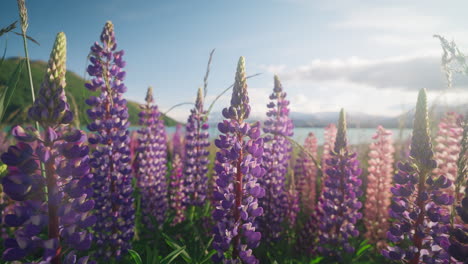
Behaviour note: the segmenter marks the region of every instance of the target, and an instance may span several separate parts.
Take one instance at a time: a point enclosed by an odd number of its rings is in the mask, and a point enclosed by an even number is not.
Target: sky
[[[118,49],[125,49],[127,98],[143,103],[147,87],[153,86],[156,102],[163,112],[178,103],[194,101],[198,87],[202,86],[210,50],[216,48],[211,66],[206,104],[210,104],[217,95],[233,83],[238,58],[245,55],[247,75],[262,74],[247,81],[253,116],[259,118],[265,115],[268,96],[272,91],[274,74],[278,74],[291,102],[291,111],[300,113],[335,112],[344,107],[349,112],[357,112],[375,115],[395,116],[414,107],[418,89],[427,88],[429,100],[451,105],[466,103],[468,98],[468,77],[458,77],[449,90],[440,67],[442,51],[438,40],[432,36],[438,34],[455,41],[460,48],[468,52],[468,30],[466,26],[467,1],[387,1],[237,0],[201,0],[193,1],[171,0],[88,0],[74,1],[52,0],[26,0],[29,18],[28,34],[40,42],[40,46],[30,43],[30,57],[34,60],[47,60],[56,34],[61,31],[66,32],[68,44],[67,68],[83,76],[88,63],[86,59],[91,45],[98,40],[105,22],[109,20],[114,23]],[[18,19],[16,0],[2,0],[0,11],[0,27],[5,26]],[[6,38],[0,38],[0,50],[7,44],[7,57],[23,56],[21,38],[10,33]],[[173,109],[169,115],[180,121],[187,119],[190,105]],[[213,112],[218,112],[229,103],[230,92],[216,102]]]

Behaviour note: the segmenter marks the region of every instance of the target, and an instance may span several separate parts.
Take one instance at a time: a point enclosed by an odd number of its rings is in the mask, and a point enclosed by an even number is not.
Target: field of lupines
[[[107,22],[97,42],[92,46],[87,71],[91,78],[84,88],[95,94],[86,100],[90,122],[85,131],[73,125],[76,117],[66,98],[66,37],[64,33],[57,34],[41,87],[28,112],[29,125],[15,126],[0,139],[1,166],[0,218],[2,263],[50,263],[54,264],[119,263],[389,263],[468,263],[468,179],[467,175],[468,124],[461,114],[450,112],[439,122],[437,134],[431,137],[426,92],[423,88],[415,99],[416,109],[409,149],[397,155],[396,148],[402,149],[403,143],[395,143],[391,132],[379,125],[366,152],[359,155],[367,166],[363,167],[347,141],[346,113],[341,109],[338,123],[326,127],[324,146],[318,146],[316,136],[311,132],[303,144],[293,141],[294,126],[289,116],[289,100],[279,77],[275,76],[264,122],[251,122],[245,58],[240,56],[235,74],[230,103],[222,111],[224,120],[217,125],[220,135],[212,143],[209,138],[208,112],[202,87],[198,90],[195,104],[184,127],[179,126],[173,136],[168,136],[151,87],[141,108],[138,131],[130,133],[126,99],[124,51],[118,49],[113,23]],[[23,11],[22,32],[26,38],[27,23],[25,6]]]

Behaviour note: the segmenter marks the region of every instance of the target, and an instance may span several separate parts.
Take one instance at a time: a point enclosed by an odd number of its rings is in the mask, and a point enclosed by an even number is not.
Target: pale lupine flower
[[[335,144],[336,137],[337,131],[335,124],[329,124],[324,130],[324,140],[321,166],[322,166],[322,176],[321,183],[322,183],[321,190],[322,193],[323,189],[323,185],[325,181],[326,175],[326,170],[328,166],[325,161],[331,158],[331,153]]]
[[[386,233],[388,229],[388,220],[389,216],[388,211],[391,200],[391,194],[390,190],[392,182],[394,155],[395,150],[393,146],[392,133],[381,126],[378,126],[376,134],[373,137],[374,141],[370,145],[368,174],[368,181],[365,208],[365,216],[364,220],[367,231],[365,235],[369,242],[376,243],[378,248],[382,248],[385,244]]]
[[[185,214],[186,208],[184,200],[185,200],[184,184],[183,173],[183,164],[179,155],[177,154],[173,157],[172,166],[172,171],[170,179],[170,183],[169,196],[170,194],[169,206],[173,213],[174,217],[173,221],[171,222],[171,226],[174,226],[184,221],[185,219]]]
[[[305,184],[307,189],[307,194],[302,195],[301,197],[303,205],[305,205],[305,209],[312,211],[315,207],[316,203],[316,191],[317,175],[318,169],[316,165],[313,160],[313,159],[317,160],[317,151],[318,147],[317,143],[317,139],[313,133],[311,132],[305,140],[304,148],[307,153],[304,157],[303,163],[304,169]]]
[[[443,175],[453,182],[455,182],[457,175],[457,162],[461,147],[461,142],[463,130],[459,121],[462,116],[454,112],[449,112],[441,120],[438,126],[439,130],[435,139],[436,144],[435,147],[435,159],[437,163],[437,168],[433,172],[436,176]],[[463,187],[458,194],[454,193],[455,186],[453,184],[447,191],[456,198],[456,201],[460,201],[465,189]]]

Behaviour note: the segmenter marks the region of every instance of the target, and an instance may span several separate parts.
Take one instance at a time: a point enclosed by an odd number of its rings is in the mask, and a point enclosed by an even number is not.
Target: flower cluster
[[[325,127],[324,132],[324,140],[321,165],[322,171],[321,179],[320,194],[322,194],[324,188],[324,184],[327,177],[326,171],[328,166],[326,161],[330,159],[332,155],[332,153],[335,143],[337,131],[335,124],[330,124]]]
[[[435,159],[434,161],[429,129],[427,111],[427,99],[425,89],[419,92],[414,122],[409,162],[398,164],[398,171],[393,178],[395,186],[391,188],[393,195],[392,203],[390,207],[390,216],[393,220],[386,237],[395,244],[382,251],[383,255],[392,260],[403,260],[411,264],[424,263],[448,263],[450,257],[447,252],[449,244],[448,240],[450,216],[446,206],[452,204],[454,198],[445,192],[452,182],[444,176],[432,176],[432,172],[437,166]]]
[[[378,126],[376,134],[373,137],[374,141],[370,145],[368,175],[368,180],[366,193],[365,214],[365,222],[367,231],[365,235],[368,240],[376,244],[380,248],[384,245],[389,223],[388,222],[388,212],[391,200],[391,194],[390,190],[392,182],[393,168],[394,160],[393,156],[395,151],[393,145],[392,135],[391,131],[385,129],[381,126]]]
[[[457,167],[457,162],[461,147],[461,142],[463,130],[459,121],[462,117],[460,115],[454,112],[449,112],[440,121],[438,127],[439,129],[437,133],[434,157],[437,163],[437,168],[432,172],[436,175],[443,175],[453,182],[456,180],[458,168]],[[456,201],[460,201],[463,194],[463,189],[459,190],[458,194],[454,193],[455,184],[449,189],[447,190],[452,196],[460,198]]]
[[[172,170],[170,182],[170,190],[169,188],[170,201],[169,205],[174,214],[174,218],[171,224],[173,226],[177,225],[185,220],[185,213],[186,209],[185,202],[184,182],[183,175],[182,162],[179,156],[177,155],[173,158],[172,166]]]
[[[185,151],[184,136],[182,131],[183,127],[180,123],[176,125],[176,130],[172,137],[171,145],[171,149],[172,157],[173,158],[178,155],[183,161],[185,155]]]
[[[199,87],[194,109],[192,109],[186,125],[185,146],[185,162],[184,166],[186,201],[188,205],[202,206],[205,202],[207,196],[208,176],[207,178],[209,160],[208,158],[209,152],[208,147],[210,146],[208,130],[209,126],[207,122],[207,112],[204,110],[202,89]]]
[[[255,264],[260,262],[252,253],[252,249],[260,245],[261,233],[256,231],[254,224],[256,218],[263,214],[263,210],[258,204],[258,199],[264,196],[265,190],[257,184],[257,179],[263,177],[265,170],[261,167],[263,151],[263,140],[260,136],[259,123],[251,125],[243,120],[249,117],[250,110],[246,79],[244,58],[241,57],[238,64],[231,102],[231,106],[223,109],[222,113],[226,119],[218,124],[218,129],[222,134],[214,141],[219,150],[216,154],[217,163],[214,168],[217,174],[216,189],[213,194],[215,202],[215,209],[213,213],[213,218],[215,222],[213,246],[217,253],[213,257],[214,262]],[[227,260],[225,253],[230,252]]]
[[[459,193],[458,189],[462,186],[459,185],[464,185],[465,191],[463,199],[455,199],[454,205],[457,216],[456,221],[452,221],[452,227],[450,240],[451,244],[448,250],[451,256],[455,259],[460,261],[464,261],[468,260],[468,180],[467,176],[468,156],[468,125],[466,117],[461,123],[463,130],[461,142],[461,148],[457,162],[458,172],[458,176],[456,180],[456,186],[455,193]]]
[[[294,165],[296,180],[297,178],[297,189],[300,199],[300,204],[302,208],[309,213],[312,212],[315,207],[316,201],[316,190],[317,174],[318,170],[316,165],[313,159],[317,160],[317,140],[314,134],[310,132],[305,140],[304,144],[304,148],[298,155],[295,166]]]
[[[139,114],[141,127],[138,131],[139,134],[138,161],[137,181],[141,194],[142,221],[147,228],[151,229],[155,228],[153,224],[155,222],[159,225],[163,224],[168,207],[166,175],[167,171],[167,156],[166,133],[164,124],[157,106],[152,104],[154,103],[152,89],[150,86],[147,92],[146,101],[146,105],[142,106],[142,110]]]
[[[359,232],[356,227],[356,222],[363,217],[359,211],[362,206],[361,202],[357,199],[362,195],[361,187],[361,181],[358,177],[362,173],[356,158],[356,153],[350,153],[347,149],[346,124],[344,110],[341,110],[335,144],[330,158],[326,160],[327,167],[323,193],[318,205],[321,212],[319,215],[320,241],[320,245],[319,250],[325,255],[335,259],[335,261],[342,261],[342,250],[347,253],[351,253],[355,250],[350,243],[350,238],[359,236]]]
[[[98,248],[98,257],[117,258],[130,247],[130,243],[134,234],[134,207],[132,194],[130,145],[127,101],[123,98],[123,94],[127,89],[123,82],[126,73],[121,69],[126,65],[122,58],[124,51],[116,51],[117,46],[114,34],[114,27],[111,22],[107,22],[100,37],[101,43],[95,42],[91,48],[90,61],[87,71],[92,80],[84,85],[91,91],[100,91],[99,96],[92,96],[85,101],[91,108],[86,111],[91,122],[87,127],[92,133],[88,141],[94,148],[90,161],[94,178],[93,184],[96,207],[95,215],[98,219],[94,229],[95,238]]]
[[[275,74],[273,92],[270,96],[270,103],[267,105],[268,109],[267,115],[268,119],[264,123],[263,129],[266,134],[264,144],[263,162],[262,165],[267,172],[260,181],[260,185],[265,189],[265,197],[259,200],[260,205],[264,211],[264,216],[259,219],[259,227],[267,241],[275,240],[279,238],[282,231],[282,225],[288,209],[288,199],[286,191],[285,181],[292,149],[291,144],[287,138],[293,135],[293,125],[292,121],[289,117],[289,102],[286,98],[286,94],[278,77]]]
[[[11,130],[18,143],[10,147],[1,157],[2,162],[8,165],[8,173],[2,180],[3,189],[6,195],[15,202],[13,211],[5,215],[5,225],[17,228],[13,237],[5,240],[6,249],[3,253],[3,260],[8,261],[22,260],[29,255],[35,255],[42,251],[42,263],[60,264],[64,259],[66,264],[83,263],[95,263],[86,256],[77,259],[76,250],[80,251],[89,250],[93,236],[85,230],[93,225],[97,219],[89,213],[94,208],[94,201],[90,199],[93,193],[91,186],[92,176],[89,172],[88,157],[89,148],[84,144],[86,137],[82,131],[66,127],[74,119],[65,96],[66,48],[66,38],[64,33],[58,33],[47,67],[47,71],[36,100],[28,113],[30,119],[37,122],[43,129],[43,134],[33,128],[24,128],[17,126]],[[69,252],[67,256],[63,256],[65,252]]]
[[[285,218],[286,222],[289,226],[294,227],[296,223],[297,217],[300,210],[299,199],[299,193],[296,186],[294,175],[291,176],[286,193],[286,211]]]

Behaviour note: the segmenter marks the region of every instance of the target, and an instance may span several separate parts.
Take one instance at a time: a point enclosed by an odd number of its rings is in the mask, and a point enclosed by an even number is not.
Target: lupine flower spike
[[[386,235],[388,228],[388,212],[391,200],[391,194],[390,190],[392,182],[394,159],[393,157],[395,150],[393,146],[392,133],[381,126],[378,126],[376,134],[373,137],[374,141],[370,145],[368,175],[368,181],[366,194],[365,213],[364,219],[367,232],[365,235],[369,241],[377,245],[377,248],[382,248],[385,244]]]
[[[350,239],[359,235],[359,232],[356,227],[356,222],[363,217],[359,211],[362,206],[361,202],[357,199],[362,195],[361,186],[361,181],[358,177],[362,173],[356,158],[356,153],[349,153],[347,144],[345,115],[344,110],[341,110],[339,120],[337,133],[334,148],[331,153],[331,157],[326,161],[327,167],[323,193],[318,205],[321,212],[319,215],[320,241],[319,249],[321,253],[339,262],[343,262],[342,252],[349,253],[356,251],[350,243]]]
[[[457,163],[458,171],[458,175],[456,181],[457,188],[455,193],[459,193],[457,189],[461,189],[458,185],[463,185],[465,193],[460,202],[454,203],[458,221],[453,221],[450,241],[449,252],[452,257],[459,261],[464,261],[464,263],[468,263],[468,180],[467,175],[468,167],[468,125],[466,117],[462,122],[461,121],[463,129],[461,144],[461,149]]]
[[[138,162],[137,182],[141,193],[141,205],[143,217],[142,218],[143,223],[148,229],[153,230],[163,224],[166,214],[168,208],[166,175],[167,171],[167,156],[166,133],[164,124],[157,106],[152,104],[154,103],[152,89],[150,86],[147,92],[146,101],[146,105],[142,106],[142,111],[139,113],[141,129],[138,130],[139,135]]]
[[[93,184],[96,207],[95,215],[98,219],[94,229],[95,241],[97,245],[97,256],[110,259],[118,258],[130,248],[130,243],[134,234],[134,199],[132,195],[130,144],[127,103],[122,94],[127,90],[123,82],[126,73],[121,69],[126,65],[122,58],[124,51],[116,51],[117,46],[114,34],[114,27],[111,22],[107,22],[100,37],[101,44],[97,42],[91,47],[90,62],[87,71],[92,78],[85,86],[92,91],[100,91],[99,96],[92,96],[85,101],[91,108],[87,110],[88,117],[92,120],[88,127],[92,134],[89,139],[89,143],[94,147],[90,161],[94,178]]]
[[[383,255],[392,260],[404,261],[411,264],[426,263],[448,263],[449,257],[447,252],[449,244],[448,238],[450,217],[447,207],[453,203],[453,197],[445,193],[445,190],[451,186],[452,182],[443,175],[432,176],[432,172],[437,166],[433,153],[429,130],[426,91],[423,89],[419,92],[414,122],[409,162],[398,164],[398,171],[394,177],[394,187],[390,189],[394,195],[390,209],[390,216],[393,220],[387,236],[394,245],[382,251]]]
[[[215,170],[218,178],[216,182],[217,186],[213,194],[215,202],[215,209],[213,213],[213,218],[215,222],[213,246],[217,252],[213,257],[214,262],[255,264],[260,262],[252,253],[252,249],[260,245],[261,233],[256,231],[254,224],[256,218],[262,215],[263,209],[258,206],[258,199],[264,196],[265,190],[257,184],[257,179],[262,177],[266,171],[261,167],[263,151],[263,140],[260,136],[259,122],[251,125],[244,121],[251,114],[247,89],[244,58],[241,57],[238,64],[230,107],[224,108],[222,112],[226,119],[218,124],[218,129],[222,134],[215,140],[215,144],[219,149],[216,156]]]
[[[176,154],[173,160],[172,165],[172,169],[169,193],[170,195],[170,201],[169,205],[174,215],[174,218],[171,224],[173,226],[183,222],[185,219],[185,209],[186,211],[184,186],[183,173],[182,167],[183,165],[180,157]]]
[[[278,239],[282,231],[282,225],[288,210],[288,200],[285,182],[292,148],[290,142],[286,137],[293,136],[293,126],[292,121],[289,117],[289,102],[286,98],[286,94],[278,77],[275,74],[273,92],[270,96],[271,101],[268,105],[267,119],[264,124],[264,132],[268,134],[265,137],[265,144],[263,156],[263,163],[266,173],[260,181],[260,185],[265,189],[265,197],[259,200],[260,205],[264,211],[264,216],[259,218],[260,230],[264,235],[264,239],[271,241]]]
[[[312,158],[317,159],[317,140],[314,134],[310,132],[305,140],[304,145],[304,150],[299,153],[297,157],[295,167],[294,165],[296,184],[296,188],[300,198],[300,205],[306,212],[311,213],[315,207],[316,203],[316,189],[317,175],[318,169]]]
[[[438,126],[439,130],[435,139],[436,144],[434,157],[437,162],[437,167],[433,172],[436,176],[443,175],[453,182],[455,182],[457,175],[457,160],[460,152],[463,129],[460,124],[461,116],[454,112],[449,112],[441,120]],[[455,192],[455,185],[452,185],[447,191],[456,198],[458,197],[457,201],[460,201],[463,196],[464,192],[462,187],[456,195]]]
[[[327,176],[326,172],[327,168],[328,165],[327,165],[326,161],[331,158],[331,156],[335,143],[337,131],[335,124],[329,124],[326,128],[325,126],[324,135],[324,142],[323,146],[322,163],[321,165],[322,169],[322,175],[321,181],[320,192],[322,193],[325,181],[325,179]]]
[[[13,237],[5,240],[5,250],[3,254],[3,261],[20,261],[29,256],[37,256],[38,252],[42,253],[41,263],[50,263],[54,264],[95,263],[89,260],[88,256],[77,257],[76,250],[81,251],[88,250],[91,244],[92,236],[85,230],[96,222],[96,218],[88,214],[94,206],[94,201],[90,199],[93,193],[90,185],[93,179],[89,172],[88,157],[88,146],[84,145],[86,138],[84,132],[76,129],[68,129],[67,125],[72,122],[73,117],[65,96],[66,50],[66,38],[64,33],[58,33],[49,61],[45,77],[36,100],[28,113],[29,119],[38,123],[45,133],[41,134],[35,129],[16,126],[11,130],[18,143],[14,146],[10,146],[7,152],[1,156],[2,162],[8,165],[8,173],[2,180],[3,190],[8,197],[16,202],[13,212],[5,216],[6,225],[17,228]],[[44,169],[41,176],[41,163]]]
[[[192,109],[186,125],[185,146],[185,159],[184,174],[186,198],[187,205],[202,206],[205,202],[207,194],[208,176],[207,178],[209,160],[208,158],[209,152],[208,147],[210,146],[208,130],[209,126],[207,122],[207,112],[204,110],[202,89],[199,87],[194,109]]]
[[[171,148],[172,146],[172,158],[173,158],[178,155],[183,161],[185,155],[185,151],[184,136],[182,131],[183,127],[180,123],[176,125],[176,130],[172,137]]]

